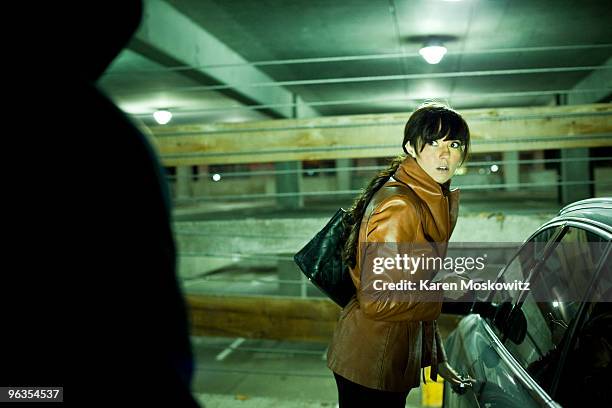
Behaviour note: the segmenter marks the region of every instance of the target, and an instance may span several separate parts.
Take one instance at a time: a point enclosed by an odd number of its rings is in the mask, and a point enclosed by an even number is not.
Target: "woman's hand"
[[[466,382],[465,380],[461,378],[459,374],[446,362],[438,363],[438,373],[442,378],[450,383],[459,385]],[[466,381],[471,383],[470,380]]]

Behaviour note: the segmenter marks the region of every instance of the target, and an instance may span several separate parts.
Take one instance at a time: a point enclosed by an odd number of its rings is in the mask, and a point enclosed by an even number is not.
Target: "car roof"
[[[612,197],[604,197],[602,198],[595,198],[578,201],[570,204],[561,209],[557,217],[554,218],[554,221],[573,219],[574,220],[579,219],[587,223],[594,223],[601,227],[603,227],[612,233]]]

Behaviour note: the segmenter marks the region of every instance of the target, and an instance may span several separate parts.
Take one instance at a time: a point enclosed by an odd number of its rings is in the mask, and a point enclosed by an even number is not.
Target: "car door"
[[[612,314],[610,299],[611,276],[610,267],[610,242],[612,235],[600,229],[584,224],[570,222],[564,235],[534,277],[534,287],[521,303],[521,307],[525,312],[539,315],[545,326],[540,328],[545,340],[536,345],[526,339],[527,346],[506,341],[506,346],[536,382],[565,407],[582,406],[609,406],[595,401],[610,397],[608,387],[595,386],[610,377],[610,358],[612,338],[612,331],[604,329],[611,326]]]
[[[475,309],[482,305],[489,306],[487,310],[479,310],[479,314],[474,313],[462,319],[457,328],[448,338],[445,345],[450,364],[463,375],[468,375],[477,380],[474,385],[465,389],[464,393],[460,395],[453,391],[449,385],[445,382],[444,407],[534,407],[547,406],[550,399],[545,393],[539,392],[537,385],[529,381],[503,345],[503,334],[499,328],[508,317],[513,304],[520,300],[521,290],[499,290],[491,293],[486,303],[475,304]],[[512,282],[516,280],[526,280],[531,274],[535,266],[543,260],[546,249],[564,231],[560,225],[541,230],[524,244],[498,277],[498,282]]]
[[[475,386],[460,397],[445,392],[445,406],[480,406],[497,407],[536,406],[555,406],[549,395],[555,392],[568,348],[572,345],[587,293],[591,293],[596,271],[601,268],[603,257],[609,244],[609,237],[581,227],[576,223],[571,223],[561,231],[552,235],[549,230],[547,246],[526,244],[504,271],[501,280],[506,281],[528,277],[531,284],[530,290],[516,293],[498,291],[492,294],[492,303],[503,306],[496,309],[494,313],[485,314],[485,318],[475,315],[465,318],[449,340],[454,365],[478,380]],[[545,235],[536,234],[534,241],[544,241]]]
[[[582,311],[585,299],[590,292],[603,256],[609,244],[610,239],[577,223],[569,223],[561,235],[550,249],[544,260],[537,265],[530,278],[531,287],[529,291],[525,291],[515,303],[515,315],[521,315],[525,322],[524,335],[520,336],[504,335],[503,342],[505,347],[519,365],[547,394],[554,395],[556,389],[557,375],[563,368],[565,350],[572,342]]]

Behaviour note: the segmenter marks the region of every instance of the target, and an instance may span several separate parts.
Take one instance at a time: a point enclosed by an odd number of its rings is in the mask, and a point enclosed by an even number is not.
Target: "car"
[[[495,282],[501,285],[471,303],[468,312],[446,339],[445,346],[449,362],[462,376],[473,378],[473,382],[460,387],[444,383],[443,406],[448,408],[461,407],[612,407],[612,279],[610,254],[612,247],[612,198],[597,198],[584,200],[565,206],[556,217],[545,223],[527,239],[497,275]],[[518,281],[529,282],[529,287],[518,290],[503,289],[503,283]]]

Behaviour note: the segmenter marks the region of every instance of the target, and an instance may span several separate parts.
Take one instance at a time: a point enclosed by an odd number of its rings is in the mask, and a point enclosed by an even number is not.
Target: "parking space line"
[[[238,338],[233,342],[228,346],[228,347],[218,354],[215,358],[216,361],[220,361],[224,360],[224,359],[241,345],[245,340],[245,338]]]

